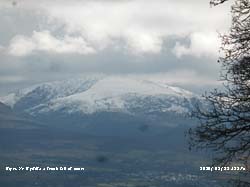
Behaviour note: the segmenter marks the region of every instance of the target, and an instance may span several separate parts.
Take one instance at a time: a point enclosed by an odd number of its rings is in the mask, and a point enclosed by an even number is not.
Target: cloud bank
[[[201,57],[206,56],[204,57],[217,56],[218,54],[218,50],[220,46],[220,43],[218,38],[218,34],[212,32],[210,33],[195,33],[191,34],[190,38],[190,42],[189,46],[187,46],[178,42],[176,42],[173,52],[178,58],[189,55],[197,57]]]
[[[51,34],[49,31],[45,30],[45,31],[38,32],[34,31],[31,37],[27,37],[20,35],[16,36],[11,40],[8,51],[9,51],[9,54],[16,56],[25,56],[30,54],[34,52],[40,52],[38,51],[52,53],[64,54],[71,53],[84,54],[88,54],[95,53],[95,50],[87,45],[86,41],[83,38],[79,37],[73,37],[67,36],[67,35],[60,39],[53,36]]]
[[[228,3],[213,8],[209,8],[209,0],[191,0],[187,1],[179,0],[156,0],[152,1],[144,0],[47,0],[40,1],[32,0],[16,0],[14,4],[8,0],[0,0],[0,9],[0,94],[39,82],[64,79],[90,73],[121,74],[139,74],[150,76],[154,74],[161,75],[159,79],[163,79],[171,84],[190,85],[194,87],[198,85],[206,87],[208,85],[217,84],[219,67],[216,61],[220,44],[218,33],[224,33],[230,25],[230,4]]]
[[[178,57],[185,55],[192,55],[196,57],[200,57],[204,55],[217,55],[219,38],[215,36],[217,30],[223,30],[228,27],[226,20],[228,15],[220,13],[227,11],[225,7],[220,7],[211,9],[208,4],[200,1],[194,0],[184,2],[179,0],[165,0],[149,1],[143,0],[125,1],[94,1],[86,0],[80,1],[74,0],[70,1],[45,1],[41,2],[33,1],[20,1],[17,8],[23,11],[28,10],[37,12],[46,17],[47,27],[45,30],[34,30],[31,36],[14,36],[9,45],[10,54],[18,56],[30,55],[35,51],[44,51],[58,53],[65,53],[88,54],[100,51],[106,48],[120,49],[131,54],[158,54],[162,52],[164,44],[168,37],[175,36],[180,38],[187,37],[192,41],[189,47],[184,46],[177,42],[173,50]],[[26,49],[20,49],[23,44]],[[57,35],[63,35],[59,38]]]

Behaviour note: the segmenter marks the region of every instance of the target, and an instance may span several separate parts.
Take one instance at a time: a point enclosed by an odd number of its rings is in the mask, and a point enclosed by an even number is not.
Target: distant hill
[[[8,106],[0,102],[0,128],[13,128],[17,129],[32,128],[38,128],[42,125],[29,119],[15,112]]]
[[[11,108],[8,106],[0,102],[0,115],[11,115],[13,113]]]

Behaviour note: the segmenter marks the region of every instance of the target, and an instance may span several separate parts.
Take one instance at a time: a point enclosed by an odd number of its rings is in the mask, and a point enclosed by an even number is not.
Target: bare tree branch
[[[206,106],[197,104],[195,112],[191,115],[199,120],[200,125],[195,128],[189,130],[190,138],[190,146],[203,149],[204,148],[210,148],[219,154],[215,159],[215,163],[224,165],[235,161],[242,162],[247,166],[249,166],[250,156],[250,0],[236,0],[232,8],[232,25],[229,34],[221,35],[222,43],[221,50],[225,55],[218,60],[222,64],[221,79],[224,83],[224,89],[220,90],[215,90],[208,94],[203,95]],[[228,0],[213,0],[209,3],[216,5],[223,3]]]
[[[211,5],[215,6],[223,3],[229,0],[211,0],[210,2],[210,6]]]

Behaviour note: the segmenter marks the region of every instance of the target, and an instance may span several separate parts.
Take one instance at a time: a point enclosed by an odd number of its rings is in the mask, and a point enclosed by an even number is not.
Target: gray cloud
[[[2,0],[0,4],[0,24],[5,26],[0,28],[0,66],[0,95],[17,88],[43,81],[67,78],[88,73],[127,74],[156,74],[174,84],[188,85],[197,84],[210,85],[215,84],[218,77],[219,66],[216,62],[218,55],[217,51],[219,43],[217,36],[217,31],[224,32],[230,23],[229,5],[225,5],[211,9],[207,1],[193,0],[188,1],[174,0],[160,0],[154,1],[138,0],[106,1],[74,0],[70,1],[62,0],[51,1],[47,0],[41,1],[28,0],[24,1],[17,1],[15,6],[7,0]]]
[[[40,2],[28,1],[23,1],[16,10],[21,11],[37,11],[36,16],[47,17],[47,29],[46,24],[32,31],[32,34],[27,36],[18,34],[18,41],[15,37],[10,44],[10,54],[19,56],[22,55],[28,55],[37,50],[46,50],[52,52],[79,53],[81,50],[84,55],[87,47],[87,51],[92,48],[98,51],[111,46],[117,47],[116,40],[124,40],[123,48],[131,53],[136,54],[152,53],[153,54],[161,52],[164,38],[171,35],[175,35],[180,37],[187,36],[199,45],[204,45],[203,41],[206,36],[207,41],[212,41],[217,44],[215,35],[216,29],[222,30],[226,28],[228,22],[225,22],[226,14],[221,13],[224,8],[209,9],[208,3],[202,3],[196,0],[185,2],[170,0],[147,1],[143,0],[112,2],[114,1],[80,1],[75,0],[71,1],[44,1]],[[203,50],[199,55],[211,53],[211,47],[204,47]],[[187,54],[197,56],[196,49],[192,52]],[[57,38],[58,32],[62,32],[64,36]],[[25,51],[17,46],[27,46]],[[200,36],[198,39],[204,38],[201,40],[195,40],[195,36]],[[79,50],[80,46],[85,46]]]

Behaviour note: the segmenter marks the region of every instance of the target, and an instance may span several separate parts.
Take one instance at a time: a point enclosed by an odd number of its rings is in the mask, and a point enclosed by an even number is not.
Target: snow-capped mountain
[[[180,88],[171,86],[155,81],[126,76],[90,76],[79,79],[73,79],[65,81],[50,82],[33,86],[8,95],[0,99],[4,103],[10,106],[15,110],[20,110],[35,116],[44,113],[60,111],[67,113],[75,113],[92,114],[98,112],[121,112],[133,114],[138,113],[169,112],[184,113],[189,111],[193,101],[197,96],[190,92]]]
[[[180,88],[166,85],[158,81],[155,81],[126,76],[91,76],[79,79],[72,79],[65,81],[59,81],[46,83],[33,86],[8,95],[0,99],[4,103],[10,106],[15,110],[23,111],[35,116],[39,114],[60,111],[67,113],[76,113],[91,114],[104,111],[109,112],[121,112],[133,114],[138,113],[169,112],[184,113],[189,111],[193,101],[197,96],[190,92]]]
[[[0,102],[9,106],[16,112],[24,114],[33,120],[52,126],[56,126],[65,128],[76,129],[70,127],[81,127],[87,133],[102,135],[127,135],[125,136],[137,135],[140,131],[144,131],[151,127],[151,134],[157,134],[163,132],[162,128],[175,127],[186,127],[194,124],[194,121],[185,117],[193,108],[194,104],[200,101],[198,96],[186,90],[180,88],[167,85],[161,80],[149,79],[133,76],[113,76],[100,75],[96,76],[87,76],[83,78],[73,79],[62,81],[50,82],[37,85],[19,91],[0,98]]]

